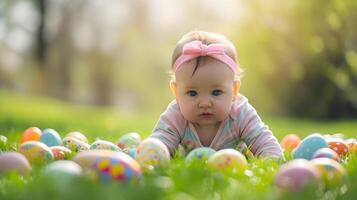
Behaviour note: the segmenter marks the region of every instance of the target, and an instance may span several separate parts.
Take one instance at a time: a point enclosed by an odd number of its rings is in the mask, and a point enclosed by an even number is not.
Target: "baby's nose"
[[[199,103],[199,107],[202,108],[208,107],[212,106],[211,100],[207,97],[203,97],[205,98],[201,98]]]

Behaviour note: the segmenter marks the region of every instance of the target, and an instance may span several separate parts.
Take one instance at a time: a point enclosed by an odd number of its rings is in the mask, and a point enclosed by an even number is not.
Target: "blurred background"
[[[172,50],[180,37],[187,32],[195,29],[223,33],[237,46],[239,61],[244,71],[241,94],[246,95],[259,112],[270,115],[289,116],[319,119],[340,119],[357,118],[357,0],[314,0],[310,1],[292,0],[252,0],[248,1],[238,0],[89,0],[0,0],[0,92],[8,94],[18,94],[42,96],[53,98],[73,104],[112,107],[122,112],[160,114],[173,98],[169,89],[169,73]]]

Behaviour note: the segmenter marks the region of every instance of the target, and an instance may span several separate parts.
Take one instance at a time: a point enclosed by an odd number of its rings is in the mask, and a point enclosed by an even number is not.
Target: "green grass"
[[[299,193],[285,193],[274,187],[273,182],[274,175],[281,163],[259,159],[249,159],[248,171],[244,173],[236,173],[232,172],[222,173],[209,170],[205,164],[201,162],[185,163],[182,157],[175,157],[167,168],[157,170],[150,172],[145,172],[141,180],[136,184],[106,183],[99,183],[86,176],[78,178],[54,177],[44,176],[42,172],[43,166],[35,166],[33,171],[28,176],[22,177],[12,174],[0,175],[0,199],[134,199],[246,199],[355,199],[357,188],[357,156],[352,154],[344,165],[348,172],[348,180],[344,186],[328,190],[320,189],[315,190],[309,189]],[[9,141],[6,146],[0,146],[0,150],[9,150],[15,148],[22,132],[30,126],[36,126],[42,129],[47,128],[52,128],[58,131],[62,136],[71,131],[77,130],[83,132],[92,141],[96,138],[106,139],[115,142],[121,135],[130,131],[136,131],[144,137],[150,134],[160,112],[154,114],[142,113],[123,113],[113,108],[98,108],[70,105],[55,100],[32,96],[23,96],[0,92],[0,134],[8,137]],[[307,120],[264,116],[264,120],[270,127],[279,140],[286,134],[295,133],[303,137],[313,132],[328,133],[343,133],[348,137],[356,137],[357,121],[342,121],[316,122]]]

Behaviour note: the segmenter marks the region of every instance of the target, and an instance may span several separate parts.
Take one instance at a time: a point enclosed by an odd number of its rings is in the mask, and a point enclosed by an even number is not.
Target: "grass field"
[[[356,199],[357,191],[357,157],[351,154],[344,164],[348,174],[348,179],[345,185],[327,190],[320,188],[311,188],[299,193],[284,193],[273,186],[273,178],[278,168],[282,163],[257,159],[249,160],[248,172],[242,173],[220,173],[209,170],[204,163],[196,162],[189,164],[185,163],[183,159],[179,157],[173,159],[167,168],[145,173],[138,184],[98,183],[85,176],[80,178],[56,177],[47,177],[42,175],[41,170],[44,166],[35,166],[30,175],[21,178],[15,174],[8,174],[0,176],[0,199],[148,199],[266,199]],[[21,134],[25,129],[31,126],[36,126],[42,129],[47,128],[52,128],[58,131],[62,136],[71,131],[80,131],[86,135],[90,141],[99,138],[115,142],[122,134],[132,131],[140,133],[142,137],[147,136],[155,124],[160,112],[152,114],[138,113],[123,113],[117,110],[108,108],[98,108],[70,105],[55,100],[31,96],[23,96],[0,92],[0,134],[8,137],[9,141],[7,145],[2,147],[1,151],[15,149]],[[267,116],[263,116],[263,120],[267,123],[279,140],[286,134],[295,133],[303,137],[314,132],[319,132],[325,134],[342,133],[347,137],[357,137],[357,120],[343,121],[321,121],[317,122],[307,120]]]

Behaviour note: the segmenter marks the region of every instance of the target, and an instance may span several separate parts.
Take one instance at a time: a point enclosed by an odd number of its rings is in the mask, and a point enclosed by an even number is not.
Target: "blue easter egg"
[[[53,146],[58,146],[62,145],[62,141],[60,136],[57,131],[56,131],[53,129],[44,129],[42,133],[40,138],[40,142],[44,143],[45,144],[50,147]]]
[[[212,155],[216,152],[214,149],[207,147],[200,147],[191,151],[186,157],[186,162],[190,162],[194,160],[194,159],[201,160],[206,160]]]
[[[312,134],[303,139],[297,148],[292,151],[292,156],[294,159],[301,158],[305,159],[310,160],[312,159],[313,155],[318,149],[328,147],[328,145],[326,141],[323,136],[317,133],[313,133],[315,134]]]

